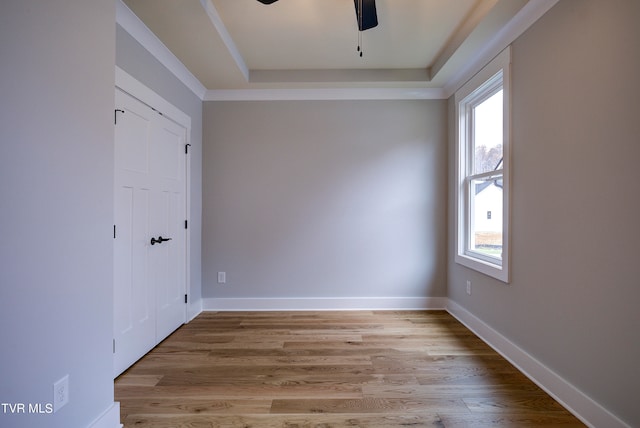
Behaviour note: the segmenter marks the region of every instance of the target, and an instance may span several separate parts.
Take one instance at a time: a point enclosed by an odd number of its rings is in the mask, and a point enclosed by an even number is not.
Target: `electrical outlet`
[[[53,384],[53,411],[54,413],[64,406],[69,402],[69,375],[66,375],[62,378]]]
[[[469,295],[471,295],[471,282],[472,281],[468,280],[466,282],[466,293]]]
[[[220,284],[225,284],[226,282],[226,272],[218,272],[217,275],[217,282]]]

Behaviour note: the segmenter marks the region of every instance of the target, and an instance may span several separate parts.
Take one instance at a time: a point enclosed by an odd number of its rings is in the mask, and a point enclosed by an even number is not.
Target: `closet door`
[[[179,326],[185,322],[185,292],[186,232],[184,223],[186,218],[185,183],[185,166],[186,162],[185,151],[185,129],[163,116],[156,115],[155,125],[151,131],[152,149],[151,168],[154,184],[152,195],[152,214],[150,218],[152,233],[157,238],[162,237],[163,241],[150,246],[150,267],[149,276],[155,292],[156,316],[156,342],[163,340]]]
[[[185,321],[185,260],[186,256],[184,223],[185,215],[185,129],[120,90],[116,89],[115,167],[114,322],[114,376],[119,375]]]

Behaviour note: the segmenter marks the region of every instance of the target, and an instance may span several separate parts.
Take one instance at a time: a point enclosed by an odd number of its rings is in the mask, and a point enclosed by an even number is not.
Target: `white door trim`
[[[191,117],[179,109],[129,74],[117,66],[115,68],[115,86],[126,93],[159,112],[164,116],[180,125],[186,129],[186,139],[185,143],[189,145],[191,142]],[[185,305],[185,319],[187,323],[190,319],[188,309],[191,303],[190,260],[191,227],[189,226],[186,231],[185,244],[185,280],[186,288],[185,292],[189,303]],[[185,172],[186,176],[185,183],[186,188],[185,197],[185,210],[186,220],[191,224],[191,212],[190,208],[191,202],[191,169],[190,154],[186,156]]]
[[[186,114],[139,81],[117,66],[115,68],[115,86],[137,99],[160,112],[167,117],[184,127],[188,130],[187,137],[187,143],[190,143],[191,118]]]

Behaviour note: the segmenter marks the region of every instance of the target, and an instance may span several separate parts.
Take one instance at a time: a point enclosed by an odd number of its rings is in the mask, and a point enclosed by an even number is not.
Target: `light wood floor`
[[[358,311],[354,312],[244,312],[204,313],[177,331],[117,379],[115,383],[115,399],[120,402],[124,427],[187,427],[191,428],[220,427],[290,428],[297,427],[366,427],[379,428],[402,427],[584,427],[577,419],[447,313],[442,311]]]

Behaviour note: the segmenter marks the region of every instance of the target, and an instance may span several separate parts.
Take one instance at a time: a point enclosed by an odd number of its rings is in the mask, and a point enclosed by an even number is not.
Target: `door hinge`
[[[188,297],[186,293],[184,296],[184,303],[186,304],[188,301]]]
[[[124,110],[120,109],[115,109],[114,114],[114,125],[117,124],[117,113],[120,112],[124,114],[125,112]]]
[[[113,238],[116,239],[116,225],[113,225]]]
[[[184,228],[187,229],[188,229],[188,220],[185,220],[184,223]]]
[[[188,154],[189,147],[192,145],[187,143],[185,146],[185,154]]]
[[[115,355],[116,351],[116,341],[117,340],[113,339],[113,352]]]

